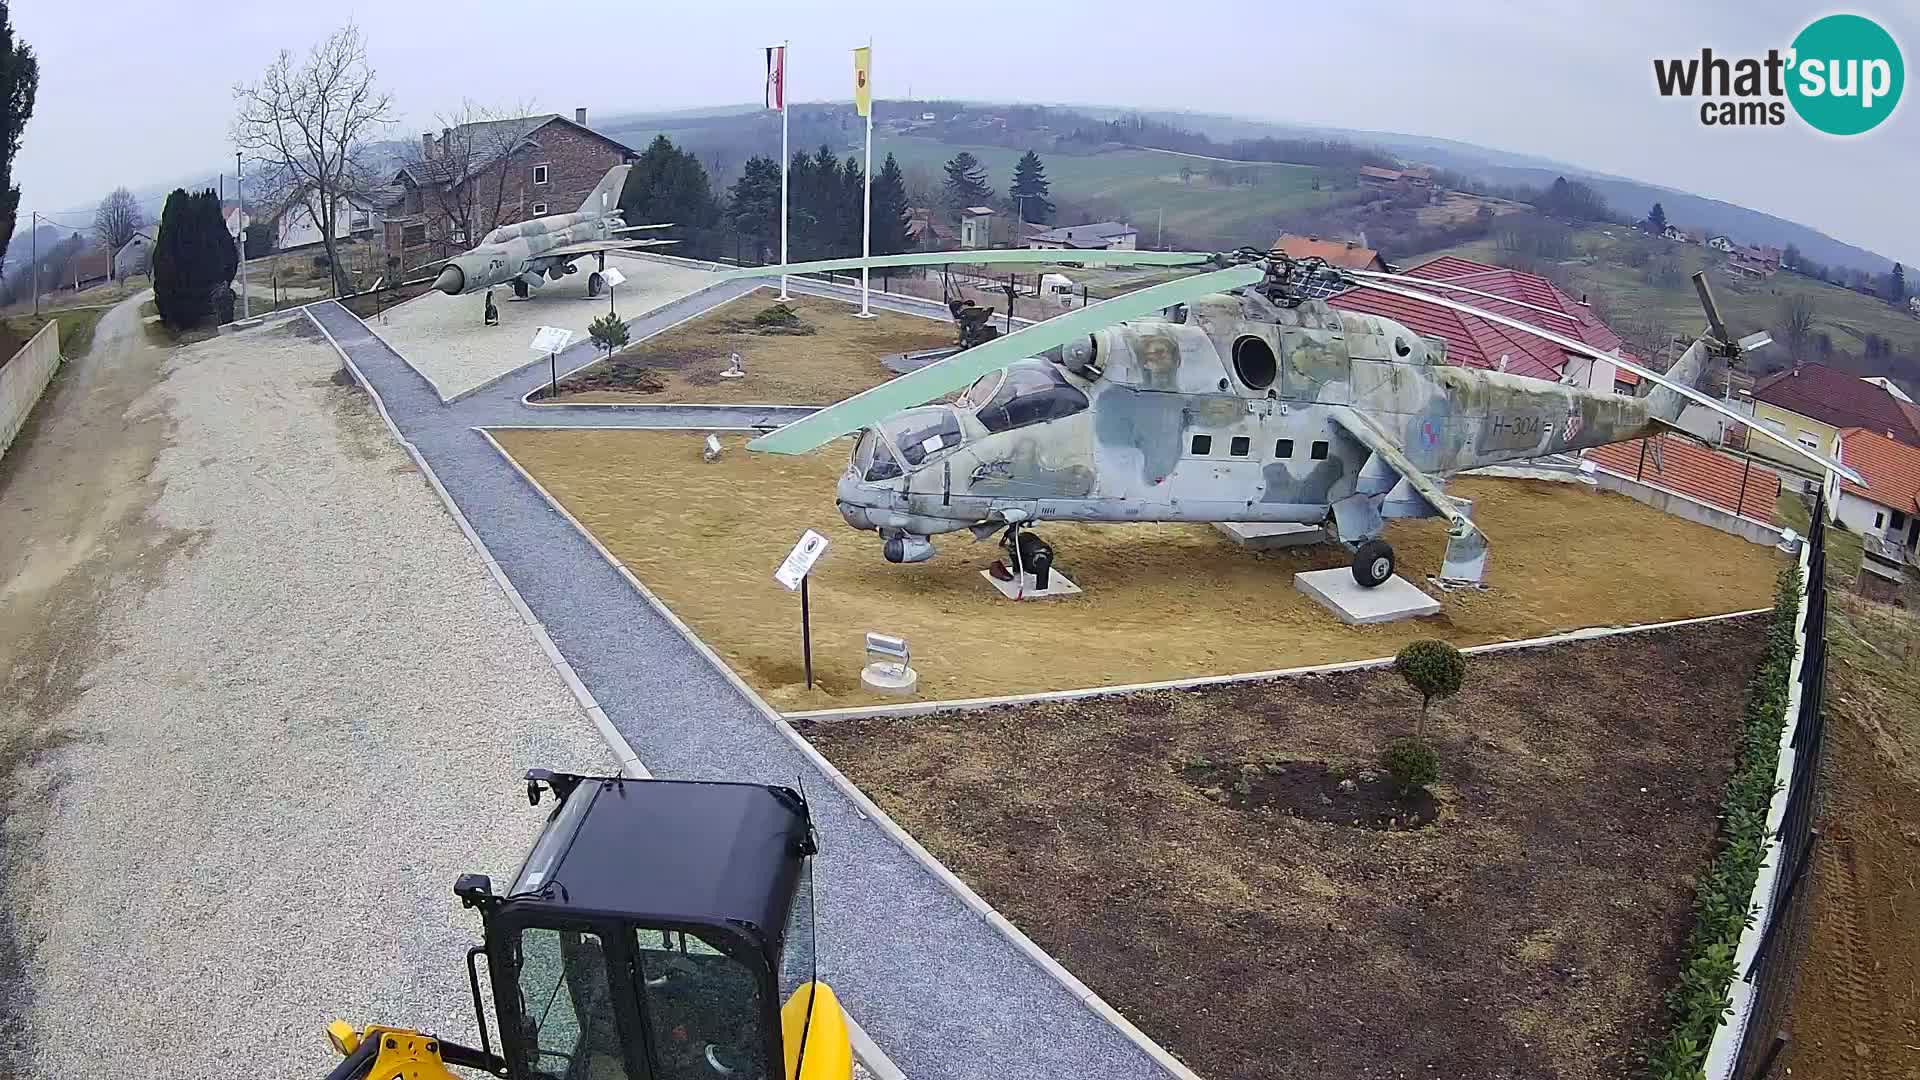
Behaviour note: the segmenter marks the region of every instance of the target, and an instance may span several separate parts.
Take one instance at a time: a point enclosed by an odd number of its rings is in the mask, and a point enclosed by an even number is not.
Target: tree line
[[[1303,164],[1351,170],[1366,166],[1397,168],[1397,160],[1383,150],[1337,139],[1288,139],[1269,137],[1220,141],[1198,132],[1133,113],[1110,122],[1083,124],[1060,138],[1063,144],[1099,145],[1110,143],[1235,160]]]

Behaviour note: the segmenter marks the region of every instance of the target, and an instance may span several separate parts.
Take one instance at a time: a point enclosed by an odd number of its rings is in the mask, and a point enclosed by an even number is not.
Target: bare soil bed
[[[753,316],[773,304],[774,291],[762,288],[630,346],[607,361],[596,362],[561,379],[558,402],[804,404],[831,404],[893,377],[880,360],[890,354],[952,344],[955,332],[948,322],[881,311],[873,319],[856,319],[857,307],[841,301],[799,296],[788,303],[811,332],[756,326]],[[745,378],[722,379],[732,353],[741,355]]]
[[[1258,671],[1387,655],[1415,637],[1439,637],[1464,645],[1522,638],[1585,627],[1645,623],[1759,608],[1770,604],[1778,553],[1616,496],[1571,484],[1468,478],[1454,490],[1476,500],[1476,516],[1493,543],[1488,591],[1440,593],[1441,613],[1428,619],[1366,627],[1347,627],[1293,587],[1296,571],[1348,566],[1352,557],[1332,545],[1256,554],[1239,548],[1206,525],[1046,525],[1041,530],[1058,552],[1058,567],[1087,591],[1079,597],[1019,604],[1004,600],[979,574],[1001,551],[962,533],[938,538],[941,553],[930,562],[902,567],[884,562],[877,537],[845,527],[834,508],[832,489],[848,455],[846,440],[801,457],[746,453],[740,435],[722,435],[726,454],[710,466],[701,461],[702,435],[657,432],[508,430],[496,433],[503,446],[750,684],[786,711],[827,708],[879,700],[860,688],[864,631],[877,630],[908,638],[924,698],[936,700]],[[833,545],[811,577],[815,690],[803,686],[797,598],[772,581],[772,571],[806,528],[819,529]],[[1445,528],[1422,520],[1389,527],[1402,575],[1417,583],[1439,570]]]
[[[1713,843],[1720,790],[1731,765],[1731,735],[1766,626],[1753,618],[1472,658],[1462,694],[1435,706],[1427,731],[1442,755],[1436,822],[1415,830],[1357,827],[1220,802],[1190,781],[1197,763],[1317,762],[1363,781],[1381,744],[1409,730],[1420,703],[1390,669],[1182,692],[1166,691],[900,720],[797,722],[804,734],[928,849],[1102,997],[1208,1079],[1448,1077],[1590,1080],[1634,1076],[1633,1049],[1657,1032],[1699,871]]]

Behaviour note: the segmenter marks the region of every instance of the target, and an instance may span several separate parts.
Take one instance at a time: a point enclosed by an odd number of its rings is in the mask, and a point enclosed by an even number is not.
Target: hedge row
[[[1712,1036],[1730,1007],[1730,986],[1736,975],[1735,955],[1741,935],[1750,924],[1752,896],[1768,840],[1767,815],[1777,786],[1776,776],[1803,586],[1798,566],[1781,572],[1765,649],[1749,686],[1744,715],[1736,735],[1736,763],[1722,802],[1720,847],[1700,880],[1694,906],[1694,926],[1683,949],[1676,984],[1668,993],[1669,1029],[1647,1053],[1647,1075],[1654,1080],[1700,1080]]]

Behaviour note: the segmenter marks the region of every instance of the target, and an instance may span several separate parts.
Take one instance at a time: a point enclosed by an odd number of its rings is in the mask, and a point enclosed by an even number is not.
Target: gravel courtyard
[[[459,530],[324,340],[303,317],[164,354],[144,344],[125,304],[111,315],[91,356],[67,369],[0,479],[0,539],[59,554],[67,521],[98,521],[97,535],[56,561],[0,557],[0,712],[12,778],[5,844],[11,948],[2,951],[0,1075],[166,1077],[201,1075],[238,1046],[263,1075],[322,1076],[335,1061],[321,1028],[332,1017],[399,1022],[474,1040],[463,953],[479,926],[450,893],[460,871],[512,874],[543,817],[527,806],[517,776],[530,764],[612,772],[611,757]],[[109,360],[117,364],[123,400],[86,385]]]
[[[510,285],[493,291],[501,323],[490,328],[482,323],[483,297],[478,294],[455,297],[431,290],[384,313],[369,324],[433,384],[443,400],[449,400],[540,358],[527,348],[538,326],[549,325],[574,330],[576,343],[586,340],[588,324],[608,311],[608,298],[587,299],[585,282],[595,263],[589,256],[577,261],[578,272],[558,282],[550,282],[527,301],[514,300]],[[628,320],[712,284],[715,276],[706,271],[666,263],[614,255],[608,261],[627,277],[615,290],[615,309]]]

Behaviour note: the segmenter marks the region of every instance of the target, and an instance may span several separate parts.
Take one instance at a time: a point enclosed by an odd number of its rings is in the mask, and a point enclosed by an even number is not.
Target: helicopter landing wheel
[[[519,278],[515,278],[512,283],[513,292],[516,299],[524,300],[529,298],[530,292],[529,287],[525,281]]]
[[[1006,540],[1009,564],[1034,576],[1036,590],[1045,591],[1048,587],[1054,556],[1053,547],[1033,532],[1009,528]]]
[[[1384,541],[1376,539],[1361,544],[1355,555],[1352,570],[1356,582],[1364,588],[1378,587],[1394,575],[1395,559],[1392,547]]]

